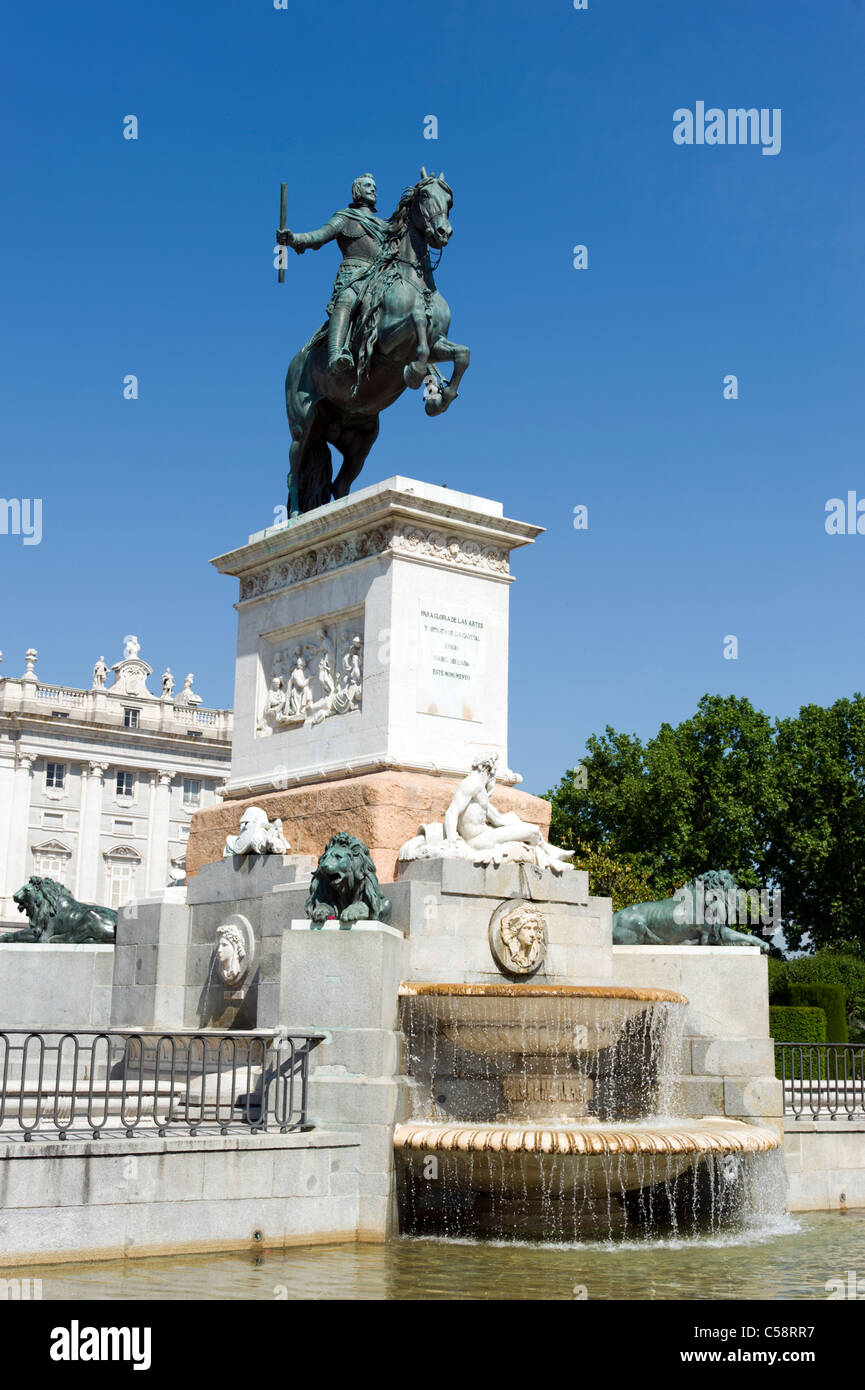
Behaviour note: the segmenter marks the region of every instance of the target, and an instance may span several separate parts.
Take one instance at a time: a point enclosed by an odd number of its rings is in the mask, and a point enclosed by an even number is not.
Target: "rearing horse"
[[[431,373],[439,377],[431,363],[453,362],[452,376],[430,391],[424,405],[427,415],[442,414],[456,397],[459,383],[469,363],[469,348],[449,341],[450,308],[435,286],[428,248],[444,249],[453,233],[448,217],[454,197],[442,174],[437,177],[423,171],[419,182],[406,190],[389,222],[383,249],[358,288],[359,302],[351,333],[351,346],[358,366],[356,378],[350,373],[335,377],[328,373],[327,324],[323,325],[294,357],[286,375],[286,406],[291,434],[288,510],[292,517],[347,495],[379,432],[379,413],[395,402],[407,387],[417,389]],[[333,479],[330,444],[338,449],[344,461]]]

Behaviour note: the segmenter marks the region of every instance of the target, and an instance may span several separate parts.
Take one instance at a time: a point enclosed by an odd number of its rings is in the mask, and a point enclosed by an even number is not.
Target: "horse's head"
[[[452,229],[448,216],[453,203],[453,195],[441,172],[438,176],[428,175],[422,166],[420,181],[414,186],[411,204],[411,221],[428,246],[440,249],[447,244],[452,234]]]

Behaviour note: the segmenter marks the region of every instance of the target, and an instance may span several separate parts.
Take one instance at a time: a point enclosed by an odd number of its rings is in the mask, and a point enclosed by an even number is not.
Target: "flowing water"
[[[735,1229],[745,1234],[781,1217],[785,1210],[785,1179],[777,1132],[716,1117],[690,1118],[679,1116],[684,998],[672,991],[576,986],[405,984],[401,990],[407,1068],[414,1082],[411,1122],[398,1125],[394,1135],[400,1229],[406,1235],[556,1242],[714,1235]]]
[[[408,986],[402,1000],[401,1022],[406,1043],[406,1063],[415,1082],[414,1117],[492,1120],[509,1112],[509,1099],[521,1091],[530,1098],[533,1088],[556,1083],[572,1093],[571,1106],[561,1114],[581,1113],[604,1121],[678,1113],[683,1020],[681,995],[652,1001],[643,997],[651,991],[635,992],[635,997],[560,987],[515,986],[507,993],[493,993],[490,986]],[[557,1115],[555,1104],[544,1112],[549,1117]]]
[[[43,1299],[238,1300],[676,1300],[826,1300],[829,1280],[845,1280],[850,1269],[865,1274],[865,1210],[844,1214],[815,1213],[768,1223],[746,1235],[708,1237],[695,1241],[588,1243],[577,1245],[497,1244],[402,1238],[383,1245],[326,1245],[252,1254],[163,1258],[34,1268],[27,1273],[41,1278]]]

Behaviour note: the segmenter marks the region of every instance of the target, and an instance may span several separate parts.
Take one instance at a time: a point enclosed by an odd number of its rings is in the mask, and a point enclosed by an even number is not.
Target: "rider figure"
[[[362,289],[362,283],[380,252],[388,230],[388,222],[376,214],[376,185],[372,174],[364,174],[353,181],[351,206],[335,213],[320,229],[307,233],[294,233],[287,229],[277,231],[277,245],[292,247],[300,255],[307,249],[318,249],[335,238],[343,257],[326,312],[331,316],[328,331],[328,367],[330,372],[337,375],[353,369],[355,365],[348,343],[351,315]]]

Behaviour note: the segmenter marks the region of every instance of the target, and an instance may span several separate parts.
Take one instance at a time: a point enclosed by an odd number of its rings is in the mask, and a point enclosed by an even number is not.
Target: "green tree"
[[[865,946],[865,697],[856,693],[852,699],[840,699],[827,709],[813,704],[802,708],[798,716],[777,721],[772,807],[764,869],[780,886],[785,937],[790,946],[799,947],[806,932],[811,946],[842,946],[846,940]]]
[[[729,868],[743,887],[763,886],[766,828],[774,812],[773,745],[771,721],[742,697],[704,695],[694,716],[675,727],[665,723],[644,746],[636,736],[620,733],[608,726],[603,736],[591,736],[579,778],[567,773],[547,796],[553,805],[551,835],[565,846],[586,846],[614,857],[617,864],[629,867],[656,897],[667,896],[684,881],[711,868]]]
[[[809,949],[830,946],[865,956],[865,698],[858,694],[825,708],[811,704],[774,725],[744,697],[704,695],[694,715],[675,726],[665,723],[647,743],[608,727],[603,735],[590,737],[579,778],[569,773],[547,797],[552,803],[552,837],[560,843],[599,856],[596,871],[625,890],[625,873],[633,874],[643,896],[665,897],[683,882],[711,868],[729,868],[743,888],[780,889],[782,923],[788,947]]]
[[[588,872],[591,893],[597,896],[611,897],[614,912],[626,906],[642,901],[651,901],[655,895],[653,885],[639,874],[630,863],[617,857],[612,846],[604,845],[599,847],[580,844],[575,846],[574,867]]]

